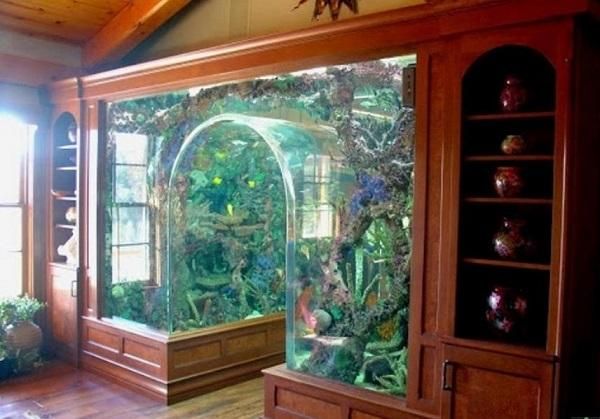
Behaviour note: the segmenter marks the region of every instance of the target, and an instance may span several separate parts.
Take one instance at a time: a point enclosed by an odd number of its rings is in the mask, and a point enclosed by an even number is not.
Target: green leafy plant
[[[0,334],[0,362],[4,360],[8,355],[8,348],[7,350],[5,339],[2,332],[2,334]]]
[[[6,298],[0,300],[0,327],[5,328],[9,325],[25,321],[32,321],[35,314],[45,306],[45,304],[34,298],[25,295],[25,296]]]
[[[406,394],[407,377],[408,373],[407,364],[407,359],[408,351],[406,347],[399,351],[385,355],[393,372],[389,374],[377,378],[377,380],[385,390],[391,394],[401,395]]]

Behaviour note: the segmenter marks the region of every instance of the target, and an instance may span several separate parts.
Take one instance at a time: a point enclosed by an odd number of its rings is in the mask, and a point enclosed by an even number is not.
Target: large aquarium
[[[108,128],[103,149],[105,187],[102,194],[104,229],[103,316],[134,328],[143,328],[168,334],[222,326],[286,312],[287,324],[286,357],[291,369],[387,393],[404,395],[406,390],[409,287],[414,147],[414,111],[402,103],[402,70],[414,64],[414,55],[365,62],[327,67],[110,103],[108,107]]]

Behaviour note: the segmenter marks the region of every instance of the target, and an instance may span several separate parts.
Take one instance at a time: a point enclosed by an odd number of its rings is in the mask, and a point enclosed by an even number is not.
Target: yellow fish
[[[250,180],[246,183],[248,183],[249,188],[254,189],[256,185],[256,181],[252,180]]]
[[[227,204],[227,212],[229,216],[233,216],[233,205],[231,204]]]
[[[213,184],[218,186],[219,185],[221,184],[223,179],[221,177],[217,176],[215,176],[212,181]]]

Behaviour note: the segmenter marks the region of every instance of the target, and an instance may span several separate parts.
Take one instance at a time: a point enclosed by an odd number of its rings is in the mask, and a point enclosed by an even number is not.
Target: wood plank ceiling
[[[83,49],[82,57],[84,67],[89,69],[101,63],[115,60],[121,57],[192,0],[0,0],[0,28],[6,29],[36,37],[48,38],[78,45]]]
[[[0,25],[18,32],[34,36],[41,36],[63,41],[80,44],[87,41],[112,19],[128,4],[131,0],[0,0]]]

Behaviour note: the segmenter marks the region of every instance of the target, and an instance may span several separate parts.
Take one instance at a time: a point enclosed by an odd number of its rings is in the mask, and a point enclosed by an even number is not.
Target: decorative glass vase
[[[494,286],[487,298],[486,321],[494,331],[502,336],[516,336],[522,334],[524,331],[528,313],[528,300],[522,291],[511,287]]]
[[[521,168],[512,166],[507,166],[503,167],[498,167],[495,172],[494,177],[494,186],[497,193],[500,197],[515,197],[520,195],[525,185]]]
[[[507,135],[503,140],[501,144],[501,149],[504,154],[509,155],[514,155],[523,154],[527,149],[527,143],[525,139],[520,135]]]
[[[504,81],[504,86],[500,94],[500,101],[501,109],[505,112],[516,112],[521,111],[526,104],[528,99],[528,93],[521,79],[512,75],[508,75]]]
[[[527,232],[527,223],[522,219],[515,219],[504,217],[502,228],[494,235],[493,242],[493,248],[495,253],[500,257],[506,259],[517,259],[523,257],[531,256],[535,253],[536,245]]]

